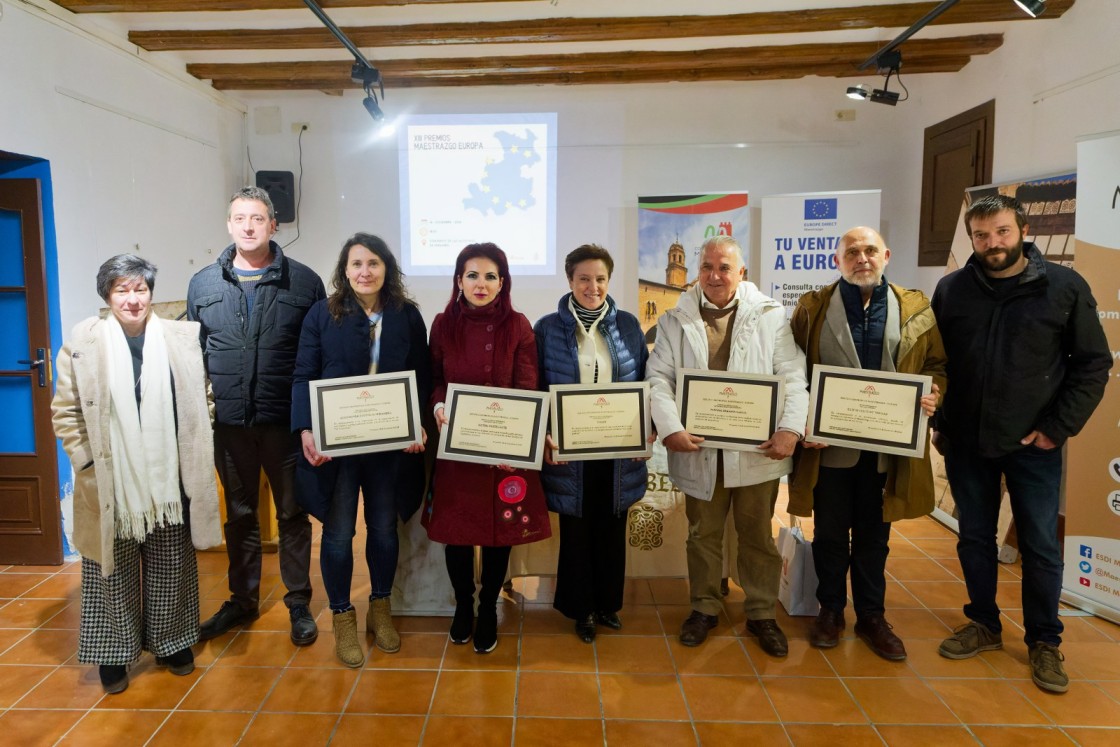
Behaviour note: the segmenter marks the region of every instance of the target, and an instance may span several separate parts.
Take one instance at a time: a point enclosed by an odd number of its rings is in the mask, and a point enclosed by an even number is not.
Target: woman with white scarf
[[[213,465],[212,402],[202,360],[197,323],[162,320],[150,311],[156,266],[136,255],[118,255],[106,261],[97,272],[97,290],[111,310],[106,318],[91,317],[78,324],[57,358],[57,388],[52,404],[54,429],[70,459],[74,473],[74,546],[82,555],[82,592],[78,658],[83,663],[97,664],[104,691],[117,694],[128,687],[127,667],[146,649],[155,655],[157,665],[181,676],[194,670],[192,646],[198,639],[199,599],[194,547],[210,547],[221,543],[217,493]]]

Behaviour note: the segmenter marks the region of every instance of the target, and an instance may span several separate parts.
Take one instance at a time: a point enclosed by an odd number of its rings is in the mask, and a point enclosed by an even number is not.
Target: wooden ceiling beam
[[[675,16],[534,19],[483,23],[436,23],[344,28],[346,35],[360,48],[461,44],[585,42],[749,35],[909,26],[937,3],[908,3],[900,4],[750,13],[716,16]],[[340,45],[325,27],[285,29],[156,30],[129,32],[129,41],[149,51],[211,50],[324,49]],[[1009,0],[971,0],[955,6],[935,20],[934,24],[956,24],[1030,19]],[[1058,18],[1073,4],[1074,0],[1050,0],[1045,18]]]
[[[702,50],[686,52],[635,52],[444,59],[387,60],[377,63],[387,87],[654,82],[700,80],[751,80],[796,78],[812,75],[833,77],[868,76],[855,68],[858,61],[875,50],[875,44],[807,44],[799,45]],[[190,64],[186,71],[196,77],[213,81],[215,88],[245,90],[275,89],[281,90],[359,87],[349,81],[351,63],[344,61],[307,61],[303,62]],[[974,54],[987,54],[1002,45],[1002,34],[988,34],[944,39],[912,40],[903,47],[903,75],[960,70]]]
[[[136,13],[249,11],[277,10],[307,8],[303,0],[61,0],[57,4],[75,13],[113,13],[117,12]],[[326,9],[398,6],[418,4],[428,4],[432,5],[489,2],[525,2],[529,0],[319,0],[319,5]]]
[[[574,73],[559,71],[552,73],[481,75],[437,78],[425,77],[405,77],[387,81],[387,88],[399,89],[408,88],[483,86],[498,85],[560,85],[689,82],[782,80],[802,78],[812,75],[839,78],[852,76],[850,66],[772,67],[701,68],[677,71],[657,70],[627,70]],[[294,70],[289,80],[279,80],[273,77],[220,79],[214,80],[214,87],[221,90],[311,90],[338,89],[340,85],[338,77],[302,78]],[[957,72],[967,64],[970,57],[946,58],[915,64],[909,74]],[[347,82],[346,88],[357,89],[360,85]]]

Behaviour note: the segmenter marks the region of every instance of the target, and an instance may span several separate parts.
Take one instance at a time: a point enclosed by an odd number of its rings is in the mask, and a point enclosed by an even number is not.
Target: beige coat
[[[99,563],[106,577],[114,571],[115,506],[112,456],[110,450],[110,389],[107,375],[107,352],[100,343],[100,319],[94,316],[75,325],[70,341],[62,347],[56,363],[56,391],[52,403],[54,430],[71,460],[74,476],[74,546],[84,556]],[[222,542],[213,456],[213,400],[203,366],[197,323],[161,320],[174,384],[181,481],[190,503],[191,532],[195,548],[214,547]]]

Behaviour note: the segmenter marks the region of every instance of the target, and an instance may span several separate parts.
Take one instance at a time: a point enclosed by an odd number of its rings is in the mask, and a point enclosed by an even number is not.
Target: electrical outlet
[[[841,109],[839,110],[835,110],[835,121],[842,122],[846,122],[855,121],[856,117],[856,109]]]
[[[291,125],[291,131],[298,134],[302,131],[308,131],[310,128],[310,124],[307,122],[293,122]]]

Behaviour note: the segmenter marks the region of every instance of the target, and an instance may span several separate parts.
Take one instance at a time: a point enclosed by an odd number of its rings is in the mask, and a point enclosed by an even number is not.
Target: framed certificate
[[[441,433],[437,457],[444,459],[494,465],[500,464],[529,469],[540,469],[542,463],[547,422],[548,393],[527,390],[450,384],[447,390],[444,413],[448,420]]]
[[[815,365],[812,374],[808,433],[805,438],[819,443],[920,458],[924,455],[927,441],[926,416],[920,405],[920,398],[932,390],[932,378],[928,376],[820,365]]]
[[[651,457],[653,444],[647,442],[652,429],[649,408],[649,384],[645,382],[582,385],[550,385],[552,436],[558,447],[553,457],[559,461]]]
[[[682,369],[678,372],[676,392],[678,410],[685,430],[692,435],[701,436],[706,440],[699,446],[757,452],[759,445],[769,440],[777,428],[778,410],[784,396],[784,382],[782,378],[770,375],[746,374],[698,369]]]
[[[415,375],[413,371],[318,380],[309,382],[313,434],[318,452],[332,457],[403,449],[423,440]]]

